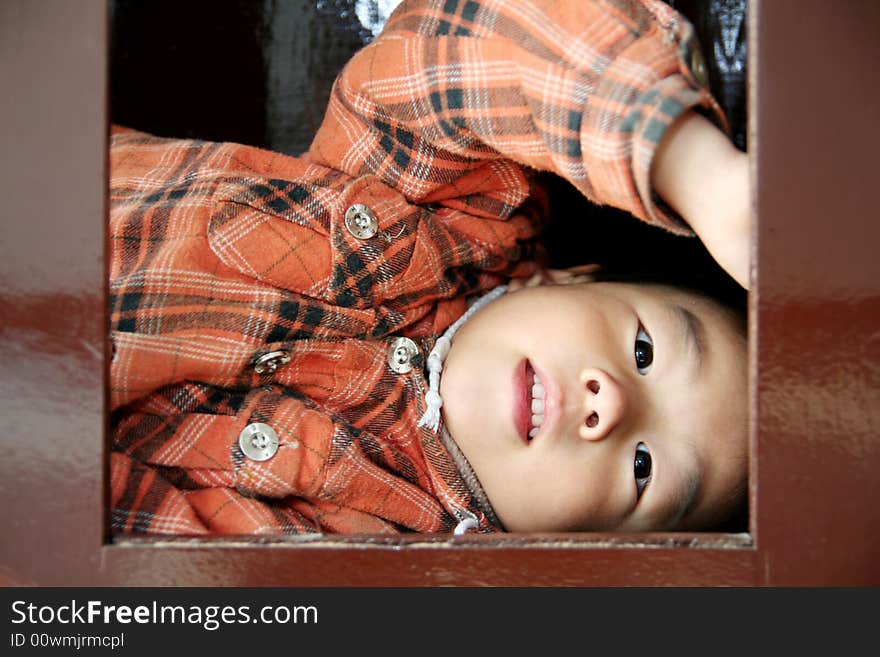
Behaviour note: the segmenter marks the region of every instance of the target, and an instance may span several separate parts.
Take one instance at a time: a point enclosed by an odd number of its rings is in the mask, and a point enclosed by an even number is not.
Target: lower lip
[[[519,365],[514,373],[513,382],[513,419],[518,434],[526,445],[531,444],[528,434],[531,428],[531,390],[534,379],[534,371],[528,360],[524,359]]]

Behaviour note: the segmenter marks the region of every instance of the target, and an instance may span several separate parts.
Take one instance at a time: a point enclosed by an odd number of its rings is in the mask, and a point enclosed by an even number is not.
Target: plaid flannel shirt
[[[671,231],[690,232],[654,198],[649,182],[650,160],[666,126],[687,109],[701,105],[721,124],[725,120],[692,66],[699,56],[690,25],[664,3],[656,1],[428,0],[401,4],[378,39],[357,54],[336,80],[324,122],[307,154],[295,158],[243,145],[165,139],[117,128],[111,138],[110,297],[112,331],[111,400],[112,412],[111,499],[113,531],[187,534],[444,532],[464,517],[476,518],[480,531],[499,530],[439,435],[416,425],[424,409],[424,360],[436,336],[464,312],[467,297],[534,271],[541,250],[535,245],[546,205],[529,172],[548,169],[564,177],[596,203],[611,204]],[[239,438],[255,427],[269,427],[278,444],[268,460],[251,459]],[[393,338],[412,339],[411,371],[397,372],[388,359]]]

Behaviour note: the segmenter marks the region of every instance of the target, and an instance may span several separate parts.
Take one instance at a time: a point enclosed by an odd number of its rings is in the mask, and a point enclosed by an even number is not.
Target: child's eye
[[[635,341],[634,350],[635,361],[639,374],[645,375],[649,372],[653,359],[653,343],[651,338],[640,324]]]
[[[644,490],[650,481],[652,472],[652,460],[650,452],[645,444],[640,442],[637,446],[634,461],[634,474],[637,490],[637,497],[640,498]]]

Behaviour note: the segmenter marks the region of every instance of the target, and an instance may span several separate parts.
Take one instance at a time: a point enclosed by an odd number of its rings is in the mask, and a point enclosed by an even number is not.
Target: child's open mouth
[[[518,369],[515,381],[516,402],[514,411],[517,430],[525,443],[529,445],[538,434],[544,420],[545,389],[543,383],[527,358]]]

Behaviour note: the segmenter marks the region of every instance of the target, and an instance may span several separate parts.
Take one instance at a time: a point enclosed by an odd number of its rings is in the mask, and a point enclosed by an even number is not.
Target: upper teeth
[[[528,434],[530,438],[534,438],[537,434],[544,420],[544,405],[545,389],[539,377],[535,373],[531,391],[531,409],[532,413],[531,424],[531,428]]]

